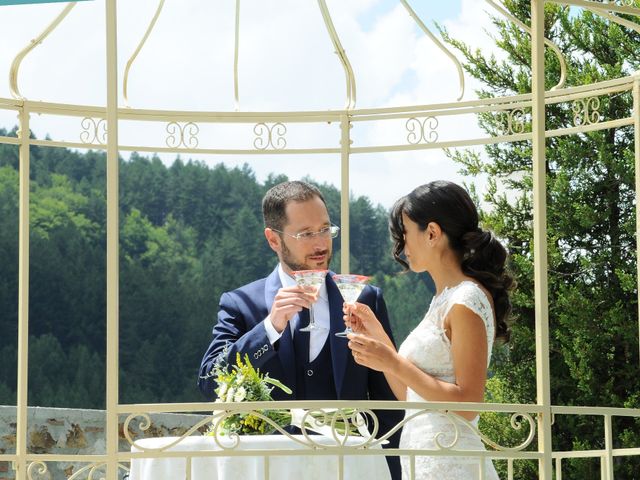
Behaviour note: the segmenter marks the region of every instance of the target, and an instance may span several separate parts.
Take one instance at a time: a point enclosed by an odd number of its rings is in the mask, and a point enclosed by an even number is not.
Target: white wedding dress
[[[454,383],[455,379],[450,342],[443,328],[443,321],[453,305],[462,304],[477,314],[485,322],[488,348],[487,366],[490,360],[494,334],[493,312],[487,296],[476,283],[469,281],[464,281],[454,287],[446,289],[432,299],[429,309],[424,318],[400,346],[399,353],[425,372],[444,382]],[[455,440],[456,426],[458,431],[458,439],[451,449],[460,450],[485,450],[484,446],[477,433],[468,427],[462,418],[454,414],[445,415],[434,411],[421,414],[408,421],[403,428],[400,443],[400,449],[425,449],[438,450],[453,444]],[[483,460],[478,457],[444,456],[415,456],[415,480],[471,480],[480,478],[480,464]],[[485,459],[485,479],[496,480],[498,476],[490,459]],[[410,457],[401,457],[403,480],[410,478]],[[415,392],[408,387],[406,401],[425,401]],[[407,410],[405,419],[415,414],[420,410]],[[471,423],[477,427],[478,416]]]

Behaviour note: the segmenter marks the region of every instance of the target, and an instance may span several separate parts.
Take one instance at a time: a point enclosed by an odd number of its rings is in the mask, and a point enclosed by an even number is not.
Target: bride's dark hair
[[[514,286],[514,279],[506,268],[508,252],[491,231],[480,228],[477,209],[466,190],[454,183],[446,181],[435,181],[418,187],[395,203],[390,214],[389,227],[394,244],[392,253],[395,260],[408,269],[409,265],[402,257],[405,245],[402,217],[403,212],[424,231],[431,222],[437,223],[447,236],[451,248],[459,254],[463,273],[476,280],[488,290],[493,298],[496,320],[496,338],[506,342],[510,334],[508,323],[511,307],[509,292]]]

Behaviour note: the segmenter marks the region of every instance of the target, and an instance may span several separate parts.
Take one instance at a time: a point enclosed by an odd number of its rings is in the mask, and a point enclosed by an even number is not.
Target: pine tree
[[[633,147],[633,131],[631,126],[547,139],[546,153],[549,279],[550,356],[552,404],[627,407],[640,407],[638,342]],[[468,175],[486,174],[490,185],[483,199],[490,206],[482,215],[483,223],[507,241],[512,255],[511,265],[519,286],[514,296],[514,319],[512,340],[506,349],[498,353],[489,385],[490,400],[521,403],[535,403],[535,343],[533,294],[532,167],[530,142],[492,145],[486,149],[488,161],[470,151],[450,153]],[[567,86],[585,85],[632,74],[638,66],[640,35],[587,11],[552,5],[545,6],[545,36],[559,46],[568,64]],[[508,55],[504,61],[486,57],[442,31],[444,38],[464,55],[467,72],[484,84],[479,96],[483,98],[527,93],[531,92],[530,37],[506,19],[494,17],[496,45]],[[604,447],[604,433],[600,417],[557,417],[553,429],[554,451]],[[629,91],[600,97],[600,116],[605,121],[632,116],[632,99]],[[640,421],[623,418],[614,421],[614,446],[637,447],[640,442]],[[574,126],[571,103],[548,104],[546,115],[547,130]],[[598,478],[599,461],[573,460],[563,463],[563,478]],[[639,457],[615,458],[615,478],[633,478],[640,469]],[[490,113],[481,115],[480,124],[492,136],[504,130],[504,114]],[[526,24],[530,24],[530,1],[508,0],[503,3],[512,14]],[[559,64],[553,53],[546,49],[546,89],[553,87],[559,79]],[[537,478],[537,469],[531,462],[516,462],[516,478]],[[510,434],[494,430],[507,444]]]

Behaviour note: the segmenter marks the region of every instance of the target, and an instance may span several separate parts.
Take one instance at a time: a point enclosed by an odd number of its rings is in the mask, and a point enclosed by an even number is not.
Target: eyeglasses
[[[319,236],[319,237],[326,238],[326,237],[335,238],[338,236],[340,228],[334,225],[331,225],[320,230],[316,232],[303,232],[295,234],[291,234],[275,229],[270,229],[276,232],[286,235],[300,241],[309,241]]]

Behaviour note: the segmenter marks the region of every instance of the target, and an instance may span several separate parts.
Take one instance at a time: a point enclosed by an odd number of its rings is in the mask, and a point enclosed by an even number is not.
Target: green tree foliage
[[[147,158],[134,153],[129,160],[120,162],[120,401],[133,403],[201,401],[195,378],[217,316],[217,303],[221,293],[271,273],[277,260],[264,238],[260,200],[268,188],[287,178],[274,174],[261,185],[249,167],[208,166],[200,162],[177,159],[168,167],[156,157]],[[30,331],[29,404],[44,406],[103,408],[105,401],[106,314],[105,269],[106,260],[105,155],[100,152],[76,152],[63,149],[31,147]],[[388,290],[387,296],[397,341],[401,341],[424,314],[431,296],[428,282],[418,282],[417,290],[409,276],[395,277],[398,267],[391,261],[386,211],[360,196],[351,201],[352,269],[374,276],[374,283]],[[15,146],[0,145],[0,359],[0,404],[15,404],[17,348],[18,254],[18,152]],[[318,185],[326,197],[332,221],[340,225],[340,193],[333,185]],[[340,253],[336,251],[332,268],[338,268]]]
[[[404,339],[417,325],[425,315],[429,306],[435,287],[430,277],[426,274],[417,274],[409,272],[402,275],[396,275],[378,274],[373,278],[372,283],[382,288],[384,292],[388,310],[392,319],[394,338],[398,347]]]
[[[553,137],[547,140],[547,174],[551,388],[552,404],[640,407],[637,308],[635,216],[633,153],[633,131],[629,126],[574,135]],[[484,224],[506,239],[513,255],[512,267],[520,284],[516,293],[512,342],[501,356],[488,387],[495,401],[535,403],[535,351],[533,285],[531,144],[527,142],[493,145],[486,149],[488,160],[469,152],[451,153],[468,175],[487,174],[491,186],[484,199],[491,207],[483,216]],[[568,85],[582,85],[632,74],[638,67],[640,35],[589,12],[555,5],[546,5],[545,36],[558,45],[568,62]],[[483,82],[482,98],[531,92],[530,36],[503,18],[494,18],[496,45],[506,53],[506,60],[487,57],[445,34],[446,39],[465,56],[467,72]],[[603,448],[604,438],[600,420],[590,417],[555,418],[553,449]],[[604,121],[632,116],[632,99],[629,92],[600,97],[599,113]],[[640,423],[624,418],[615,424],[614,446],[638,446],[640,442]],[[547,105],[547,130],[574,126],[571,102]],[[597,478],[599,474],[599,463],[577,460],[564,462],[563,478]],[[505,132],[506,116],[489,112],[481,117],[481,125],[490,135]],[[638,459],[616,459],[615,478],[636,478],[640,465]],[[546,55],[546,89],[553,87],[560,77],[558,58],[547,48]],[[530,24],[530,1],[505,0],[508,10],[526,24]],[[516,462],[516,478],[537,478],[536,467],[525,462]],[[496,179],[510,190],[509,196],[497,186]],[[509,443],[505,427],[503,439]]]
[[[18,308],[17,300],[18,296],[18,206],[17,202],[19,181],[17,166],[18,149],[14,146],[8,145],[0,145],[0,156],[4,161],[0,163],[0,319],[0,356],[3,360],[0,364],[0,404],[4,400],[11,405],[16,403],[16,381]],[[1,135],[7,135],[7,131],[0,131]]]

